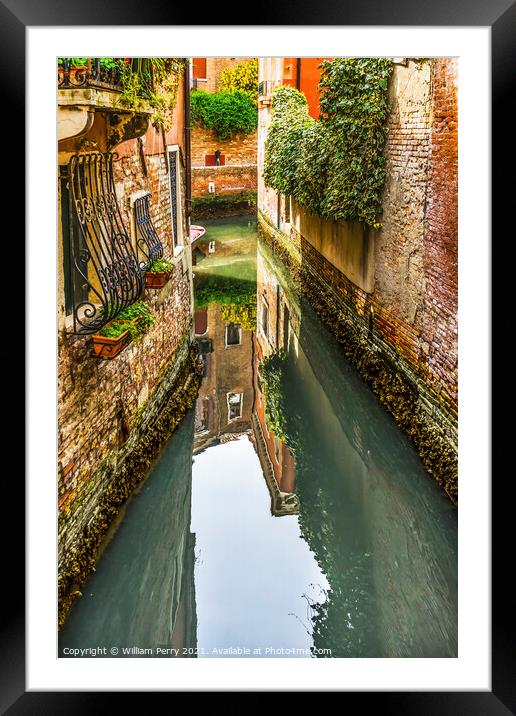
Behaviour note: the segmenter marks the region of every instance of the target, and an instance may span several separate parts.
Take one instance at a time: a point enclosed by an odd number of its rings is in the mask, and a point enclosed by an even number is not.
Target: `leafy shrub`
[[[201,126],[215,131],[216,135],[223,140],[232,138],[236,134],[247,134],[253,132],[257,127],[258,119],[257,110],[250,99],[242,91],[209,93],[197,90],[192,92],[190,96],[191,110],[191,121],[194,126]]]
[[[243,330],[250,331],[256,331],[256,298],[253,294],[253,299],[248,303],[232,304],[226,304],[221,306],[221,317],[224,323],[228,323],[237,324],[241,326]]]
[[[265,184],[274,188],[282,194],[295,195],[298,182],[298,170],[299,158],[305,132],[314,122],[308,114],[308,106],[305,96],[291,86],[283,86],[276,89],[273,94],[272,111],[272,120],[269,128],[265,147],[264,178]]]
[[[171,270],[173,266],[172,262],[166,259],[161,258],[153,261],[147,270],[149,272],[167,272]]]
[[[136,338],[146,332],[154,323],[155,319],[148,304],[143,301],[139,301],[121,310],[116,318],[103,327],[99,334],[104,337],[116,338],[129,329],[132,339]]]
[[[339,220],[358,220],[374,228],[380,228],[379,218],[382,210],[381,202],[385,176],[385,161],[383,152],[387,131],[388,105],[388,80],[392,71],[392,61],[386,58],[340,59],[322,62],[323,70],[319,86],[321,115],[317,121],[309,117],[306,99],[297,89],[284,86],[275,89],[272,100],[272,117],[265,149],[264,178],[266,185],[295,198],[301,206],[324,217]]]
[[[286,410],[286,406],[283,387],[285,367],[287,356],[283,349],[279,349],[264,358],[259,370],[265,399],[265,412],[267,428],[269,431],[273,431],[275,436],[283,442],[286,442],[287,425]]]
[[[253,57],[250,61],[238,64],[232,68],[227,67],[223,69],[220,75],[220,85],[222,90],[233,92],[240,91],[252,102],[255,107],[257,106],[258,96],[258,59]]]

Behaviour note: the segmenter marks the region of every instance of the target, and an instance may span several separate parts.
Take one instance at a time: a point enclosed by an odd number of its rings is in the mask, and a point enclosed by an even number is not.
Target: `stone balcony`
[[[122,68],[124,60],[116,58],[112,60],[113,67],[101,67],[101,58],[85,58],[85,64],[72,67],[65,57],[62,64],[58,66],[58,94],[57,98],[58,112],[58,139],[61,149],[92,138],[98,140],[98,125],[104,126],[105,147],[108,151],[122,141],[142,136],[148,128],[149,120],[154,110],[149,101],[143,98],[137,109],[125,106],[121,101],[123,89],[123,77]]]

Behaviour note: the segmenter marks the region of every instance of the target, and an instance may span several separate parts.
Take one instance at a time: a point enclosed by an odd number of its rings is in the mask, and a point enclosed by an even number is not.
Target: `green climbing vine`
[[[287,356],[283,349],[279,349],[264,358],[259,370],[259,375],[263,388],[265,403],[265,413],[267,429],[274,432],[275,437],[283,442],[287,442],[287,427],[286,408],[283,385],[286,360]]]
[[[302,93],[290,86],[281,86],[274,91],[272,101],[272,119],[267,136],[264,169],[264,178],[266,185],[293,197],[301,206],[323,217],[338,220],[358,220],[374,228],[380,228],[381,202],[385,176],[385,160],[383,152],[387,133],[388,103],[388,81],[392,71],[392,61],[387,58],[340,58],[323,62],[321,80],[319,85],[321,114],[319,120],[309,117],[306,99]]]
[[[166,132],[172,126],[174,109],[176,104],[179,83],[188,62],[186,58],[133,58],[132,61],[120,63],[122,86],[122,91],[120,97],[120,104],[127,108],[137,110],[148,104],[155,110],[152,119],[154,126],[163,128]]]

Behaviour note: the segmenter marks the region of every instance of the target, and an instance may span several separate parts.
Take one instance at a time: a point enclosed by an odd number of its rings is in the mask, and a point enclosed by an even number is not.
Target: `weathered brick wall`
[[[410,365],[415,374],[426,381],[442,407],[452,418],[457,416],[457,122],[456,61],[452,59],[410,61],[395,65],[390,85],[390,112],[385,152],[387,175],[383,201],[382,229],[374,234],[374,290],[367,294],[314,249],[306,236],[297,238],[303,258],[309,260],[357,315],[366,319],[374,331]],[[261,144],[266,138],[270,112],[266,107],[260,111],[259,128],[260,145],[259,162],[259,207],[272,225],[276,225],[278,214],[277,193],[263,186],[263,154]],[[295,235],[291,225],[281,220],[281,228],[289,237]]]
[[[145,157],[147,176],[142,173],[140,160],[137,153],[114,162],[114,175],[116,192],[125,226],[129,229],[132,225],[131,195],[139,191],[146,191],[150,192],[149,202],[150,214],[155,228],[164,245],[164,255],[171,256],[173,249],[170,197],[170,187],[165,154],[158,154]]]
[[[75,543],[107,487],[98,476],[107,462],[117,461],[117,455],[131,437],[133,427],[149,405],[155,403],[166,373],[170,377],[181,367],[192,339],[192,299],[190,250],[189,245],[173,261],[172,279],[160,290],[146,289],[142,297],[151,307],[156,322],[143,337],[131,342],[115,359],[107,360],[93,356],[91,337],[76,337],[63,330],[59,332],[58,355],[58,467],[59,510],[64,519],[59,538],[60,558],[67,545]],[[146,155],[147,177],[143,174],[136,142],[134,154],[126,152],[114,165],[115,188],[124,223],[129,233],[131,225],[130,196],[140,190],[151,192],[150,211],[155,226],[165,246],[165,255],[172,256],[172,240],[169,180],[164,154]],[[183,233],[186,228],[183,203]],[[184,189],[184,171],[181,179]]]
[[[386,329],[390,322],[382,318],[375,327],[374,317],[367,309],[374,305],[371,295],[359,290],[292,228],[290,236],[279,230],[259,211],[259,228],[262,236],[284,263],[297,288],[306,298],[340,343],[344,354],[357,368],[401,427],[412,438],[426,468],[447,491],[453,501],[457,499],[457,423],[455,417],[446,408],[427,380],[416,371],[407,350],[408,359],[401,353],[399,336],[401,332],[399,321],[394,321],[394,328],[398,333],[398,345]]]
[[[218,138],[213,130],[208,130],[201,127],[192,127],[191,134],[191,147],[192,167],[200,166],[205,167],[205,155],[213,155],[216,149],[220,149],[225,158],[225,165],[256,165],[257,161],[257,140],[258,136],[256,131],[248,134],[239,134],[228,140],[222,140]]]
[[[455,412],[457,407],[458,315],[458,113],[457,86],[457,59],[434,59],[433,64],[432,103],[433,113],[429,160],[426,218],[424,241],[424,270],[425,280],[424,309],[418,325],[421,332],[422,362],[424,370],[444,402],[450,402]]]
[[[191,309],[188,271],[184,271],[182,261],[178,261],[174,267],[172,279],[161,291],[147,289],[144,298],[151,306],[156,322],[140,341],[133,341],[113,360],[100,359],[92,355],[91,338],[60,334],[58,350],[58,413],[59,509],[69,509],[85,484],[108,455],[119,448],[126,438],[137,413],[158,385],[162,372],[191,328]]]
[[[196,198],[204,196],[210,197],[215,195],[226,194],[235,194],[243,192],[256,191],[257,181],[257,175],[256,166],[252,167],[232,167],[220,166],[218,167],[209,167],[192,169],[192,196]],[[209,194],[209,182],[213,182],[215,186],[215,194]]]
[[[211,400],[209,430],[196,435],[196,449],[210,442],[213,438],[226,433],[240,433],[250,428],[253,399],[253,393],[249,368],[252,351],[252,332],[242,329],[241,345],[225,346],[226,323],[223,319],[220,305],[211,302],[208,307],[208,328],[202,339],[211,339],[213,351],[207,355],[206,375],[199,391],[198,406],[205,399]],[[229,421],[227,398],[228,392],[243,393],[241,418]]]

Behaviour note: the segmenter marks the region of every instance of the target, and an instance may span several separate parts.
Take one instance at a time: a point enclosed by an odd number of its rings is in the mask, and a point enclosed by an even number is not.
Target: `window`
[[[226,326],[225,337],[225,343],[226,347],[241,344],[241,326],[237,324],[229,324]]]
[[[280,442],[276,436],[274,438],[274,448],[276,464],[277,462],[279,465],[280,459]]]
[[[145,257],[145,267],[150,266],[154,261],[163,257],[163,245],[155,229],[150,216],[149,199],[149,193],[134,200],[133,208],[134,214],[134,223],[136,234],[136,245]]]
[[[242,414],[243,393],[227,393],[228,413],[228,422],[239,418],[243,415]]]
[[[183,245],[182,219],[181,202],[181,179],[179,159],[179,146],[167,146],[168,154],[171,213],[174,250]]]
[[[201,433],[209,430],[211,410],[210,405],[210,396],[202,399],[198,399],[196,404],[195,419],[195,433]]]
[[[84,241],[76,212],[73,207],[68,184],[68,167],[62,166],[60,170],[61,221],[62,231],[63,261],[64,296],[65,304],[65,315],[71,315],[75,305],[87,300],[88,296],[88,285],[86,280],[79,280],[83,277],[77,276],[73,263],[73,256],[79,256],[85,247]]]
[[[70,271],[66,287],[68,309],[73,316],[73,333],[84,335],[93,334],[139,298],[143,291],[145,283],[145,276],[123,221],[116,197],[113,173],[114,153],[91,152],[72,155],[68,167],[68,181],[62,196],[63,212],[68,205],[68,219],[63,215],[63,248]]]
[[[262,403],[263,387],[261,375],[261,364],[260,362],[257,366],[256,375],[256,383],[257,385],[260,404],[261,405]]]

